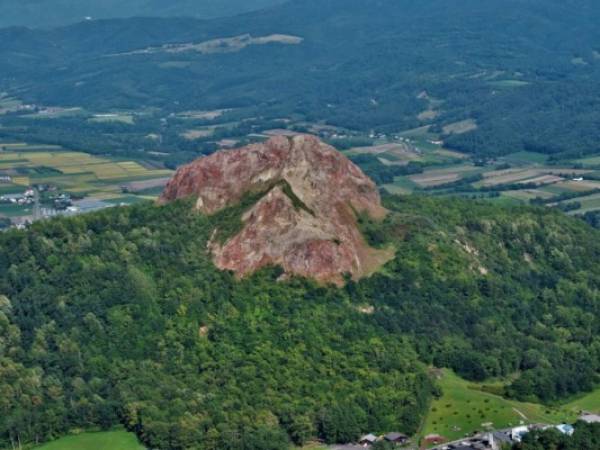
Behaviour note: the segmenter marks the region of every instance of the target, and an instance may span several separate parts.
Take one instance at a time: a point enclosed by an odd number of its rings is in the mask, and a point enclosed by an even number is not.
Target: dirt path
[[[523,420],[527,421],[529,420],[525,414],[521,412],[521,411],[516,408],[513,407],[513,409]]]

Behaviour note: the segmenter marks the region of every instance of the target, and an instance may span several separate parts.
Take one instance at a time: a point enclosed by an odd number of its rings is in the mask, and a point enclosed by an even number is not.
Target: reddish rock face
[[[358,278],[370,273],[394,254],[387,251],[380,251],[370,248],[365,242],[356,225],[356,213],[364,212],[374,218],[382,218],[386,213],[375,185],[360,169],[339,152],[312,136],[300,135],[292,137],[275,137],[263,144],[252,145],[236,150],[219,152],[180,168],[166,187],[160,201],[164,203],[179,198],[193,196],[197,198],[196,208],[208,215],[239,202],[246,193],[268,192],[243,215],[243,230],[221,246],[213,242],[208,245],[218,268],[235,271],[239,276],[245,276],[266,265],[280,265],[286,273],[310,277],[319,281],[342,283],[344,272]]]

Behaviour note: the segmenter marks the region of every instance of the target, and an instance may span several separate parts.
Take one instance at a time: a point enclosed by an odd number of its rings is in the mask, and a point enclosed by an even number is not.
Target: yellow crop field
[[[28,177],[14,177],[12,181],[13,181],[14,184],[24,186],[29,186],[30,182],[30,181]]]
[[[12,178],[14,184],[24,186],[37,183],[47,183],[72,192],[88,194],[99,197],[113,197],[121,195],[121,185],[135,181],[161,179],[172,175],[171,170],[164,170],[148,168],[135,161],[115,161],[110,159],[81,152],[69,151],[38,150],[26,151],[20,149],[20,144],[2,144],[4,151],[0,151],[0,170],[15,171]]]

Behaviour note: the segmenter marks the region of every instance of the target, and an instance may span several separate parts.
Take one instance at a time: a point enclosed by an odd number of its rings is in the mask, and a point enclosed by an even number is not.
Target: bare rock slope
[[[373,249],[367,245],[357,226],[357,214],[364,213],[374,218],[383,218],[387,212],[382,206],[376,185],[355,165],[343,155],[313,136],[300,135],[292,137],[275,137],[264,143],[252,145],[236,150],[219,152],[180,168],[166,187],[160,201],[165,202],[194,195],[197,210],[210,214],[237,203],[248,193],[265,193],[244,215],[242,230],[223,244],[211,241],[208,247],[218,268],[235,271],[239,276],[245,276],[266,265],[280,265],[286,273],[310,277],[322,282],[342,283],[344,273],[350,273],[354,279],[369,274],[394,255],[392,251]]]

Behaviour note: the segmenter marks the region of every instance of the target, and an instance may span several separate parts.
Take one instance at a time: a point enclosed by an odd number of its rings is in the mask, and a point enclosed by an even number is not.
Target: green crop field
[[[12,204],[0,204],[0,217],[15,217],[31,215],[32,213],[32,207],[29,205],[25,206]]]
[[[421,433],[421,437],[430,434],[439,434],[450,440],[455,440],[478,431],[482,431],[488,426],[496,429],[500,429],[518,425],[522,423],[551,423],[573,422],[577,416],[576,412],[571,408],[565,406],[561,407],[548,407],[543,405],[509,400],[482,390],[483,385],[469,382],[462,379],[449,370],[441,370],[439,382],[443,392],[443,396],[433,401]],[[586,404],[591,404],[600,397],[600,391],[596,396],[586,400]]]
[[[138,441],[135,435],[121,430],[116,431],[96,432],[84,433],[77,435],[68,436],[46,444],[36,447],[35,450],[143,450],[144,448]]]
[[[171,176],[172,171],[146,167],[137,161],[117,160],[100,157],[81,152],[58,150],[54,147],[45,149],[40,148],[36,151],[27,150],[27,144],[10,143],[2,145],[5,151],[0,152],[0,170],[12,171],[18,174],[12,176],[12,186],[17,185],[23,187],[33,184],[51,184],[69,192],[89,195],[99,198],[111,198],[118,202],[121,196],[120,185],[134,181],[159,179]]]

